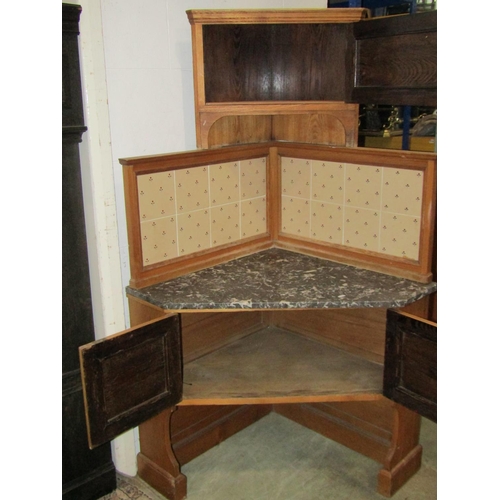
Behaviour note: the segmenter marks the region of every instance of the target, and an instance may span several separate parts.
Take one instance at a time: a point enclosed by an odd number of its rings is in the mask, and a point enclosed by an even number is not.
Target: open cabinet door
[[[346,63],[347,73],[346,101],[362,104],[376,104],[422,106],[437,106],[437,11],[423,13],[382,17],[365,20],[352,24],[352,37],[348,44]]]
[[[387,316],[383,395],[388,398],[437,423],[437,324],[433,322],[406,313],[398,312],[388,309]]]
[[[84,345],[79,348],[89,447],[93,448],[110,440],[156,415],[162,411],[179,403],[182,398],[182,359],[179,315],[173,315],[161,319],[142,324],[136,327],[95,342]]]

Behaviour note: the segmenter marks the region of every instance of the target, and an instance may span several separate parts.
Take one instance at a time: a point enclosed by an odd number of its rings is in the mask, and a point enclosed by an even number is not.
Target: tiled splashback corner
[[[287,235],[405,258],[418,261],[423,189],[423,172],[418,170],[281,157],[281,232]],[[137,177],[141,231],[143,265],[147,266],[264,234],[268,231],[267,208],[267,158],[259,158],[141,175]]]
[[[254,159],[139,175],[137,179],[140,215],[143,265],[147,266],[206,249],[228,244],[267,232],[267,191],[266,158]]]
[[[398,168],[320,161],[281,157],[281,197],[282,203],[281,230],[284,234],[366,250],[418,261],[423,188],[423,172]]]

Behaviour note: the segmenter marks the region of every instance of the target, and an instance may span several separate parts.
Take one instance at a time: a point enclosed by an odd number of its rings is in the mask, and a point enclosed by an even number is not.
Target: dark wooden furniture
[[[142,324],[180,314],[184,382],[194,384],[186,388],[177,404],[145,420],[144,405],[165,393],[166,386],[158,377],[143,402],[133,399],[139,415],[141,450],[138,459],[139,475],[170,499],[184,499],[187,483],[180,466],[273,410],[333,439],[381,463],[377,491],[389,497],[419,469],[423,449],[419,444],[420,415],[382,395],[387,308],[404,307],[415,314],[428,315],[429,303],[426,293],[434,291],[431,272],[435,214],[435,154],[357,149],[358,102],[352,102],[362,59],[357,58],[370,44],[357,48],[357,24],[372,23],[363,9],[312,10],[188,11],[192,26],[197,136],[198,146],[206,149],[186,153],[123,159],[131,271],[129,298],[131,323],[140,345]],[[325,288],[312,278],[325,260],[343,262],[350,270],[332,281],[373,270],[392,279],[407,279],[427,290],[420,298],[403,293],[404,301],[387,302],[386,287],[377,288],[381,301],[343,302],[344,291]],[[211,279],[213,273],[240,265],[243,258],[271,258],[275,251],[301,255],[314,260],[298,271],[282,268],[282,276],[296,276],[295,282],[279,288],[278,298],[265,294],[273,275],[260,270],[253,273],[266,279],[254,297],[247,297],[249,279],[223,272],[235,288]],[[284,376],[276,380],[263,368],[286,365],[279,356],[269,363],[268,354],[277,350],[273,340],[286,347],[290,359],[303,360],[302,371],[309,374],[321,356],[313,345],[338,362],[339,372],[329,372],[325,361],[319,379],[332,380],[332,385],[320,391],[316,380],[296,380]],[[322,308],[315,301],[286,300],[287,294],[297,284],[310,279],[311,290],[335,297],[334,303]],[[389,215],[391,180],[402,189],[418,190],[408,197],[394,191],[392,199],[413,200]],[[360,367],[360,381],[345,387],[343,367],[351,362]],[[236,367],[227,362],[245,351],[255,351],[256,358],[242,356]],[[97,396],[87,403],[113,416]],[[311,211],[323,185],[329,196]],[[387,245],[381,244],[379,229],[391,233]],[[332,227],[333,209],[346,214]],[[362,290],[373,290],[372,278],[360,282]],[[234,295],[220,302],[221,290],[234,290]],[[369,213],[381,224],[372,225],[360,215]],[[164,299],[168,287],[175,286],[174,300]],[[362,96],[377,95],[380,89],[374,84]],[[198,382],[209,376],[213,382],[200,390]],[[247,383],[260,377],[264,381],[251,390]],[[405,54],[410,67],[420,53]],[[418,94],[425,102],[433,84]],[[344,172],[334,184],[334,168]],[[223,383],[229,368],[234,382]],[[93,350],[81,348],[82,361]],[[412,222],[412,228],[398,225],[403,219]],[[401,56],[393,50],[385,63]],[[365,186],[379,185],[366,196]],[[360,224],[352,232],[347,226],[353,221]],[[281,253],[277,263],[291,260]],[[225,69],[217,74],[215,62]],[[346,279],[346,288],[357,281]],[[371,385],[379,372],[379,384]],[[335,202],[334,193],[343,193]],[[306,43],[312,36],[317,43]]]
[[[62,4],[62,124],[62,227],[63,231],[62,262],[62,353],[62,442],[63,446],[62,469],[62,487],[64,499],[87,500],[94,499],[112,491],[116,486],[116,477],[109,443],[91,451],[88,447],[78,352],[79,346],[95,339],[92,311],[90,283],[80,166],[79,147],[82,135],[86,129],[84,125],[79,64],[78,42],[80,7],[76,5]]]
[[[396,401],[430,419],[437,422],[437,324],[409,314],[388,310],[387,315],[387,330],[384,372],[384,395],[392,400]]]
[[[362,103],[422,106],[436,106],[437,96],[437,10],[420,14],[375,18],[367,23],[356,23],[352,25],[352,39],[349,46],[351,66],[346,101]]]

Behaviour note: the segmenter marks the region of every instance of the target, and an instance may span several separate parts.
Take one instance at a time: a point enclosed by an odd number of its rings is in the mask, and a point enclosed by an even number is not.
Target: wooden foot
[[[391,441],[391,445],[386,456],[383,469],[379,472],[378,479],[378,493],[389,498],[414,475],[419,469],[421,465],[422,451],[422,447],[419,443],[420,425],[420,416],[414,412],[398,404],[394,403],[394,417],[393,432]]]
[[[152,418],[139,426],[141,446],[141,451],[138,455],[138,475],[160,493],[170,500],[181,500],[187,497],[187,483],[186,476],[181,473],[179,464],[172,449],[170,427],[170,419],[176,408],[173,407]]]

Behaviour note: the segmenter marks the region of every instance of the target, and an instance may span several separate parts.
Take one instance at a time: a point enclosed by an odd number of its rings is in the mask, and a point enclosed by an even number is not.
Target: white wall
[[[185,11],[189,9],[246,8],[325,8],[327,0],[137,0],[68,0],[82,6],[80,41],[86,122],[88,129],[81,147],[85,202],[96,336],[101,338],[124,329],[128,324],[126,299],[124,289],[130,279],[121,165],[118,158],[180,151],[195,148],[194,103],[190,27]],[[113,456],[117,470],[130,475],[136,475],[136,454],[139,448],[137,432],[132,430],[113,441]]]

